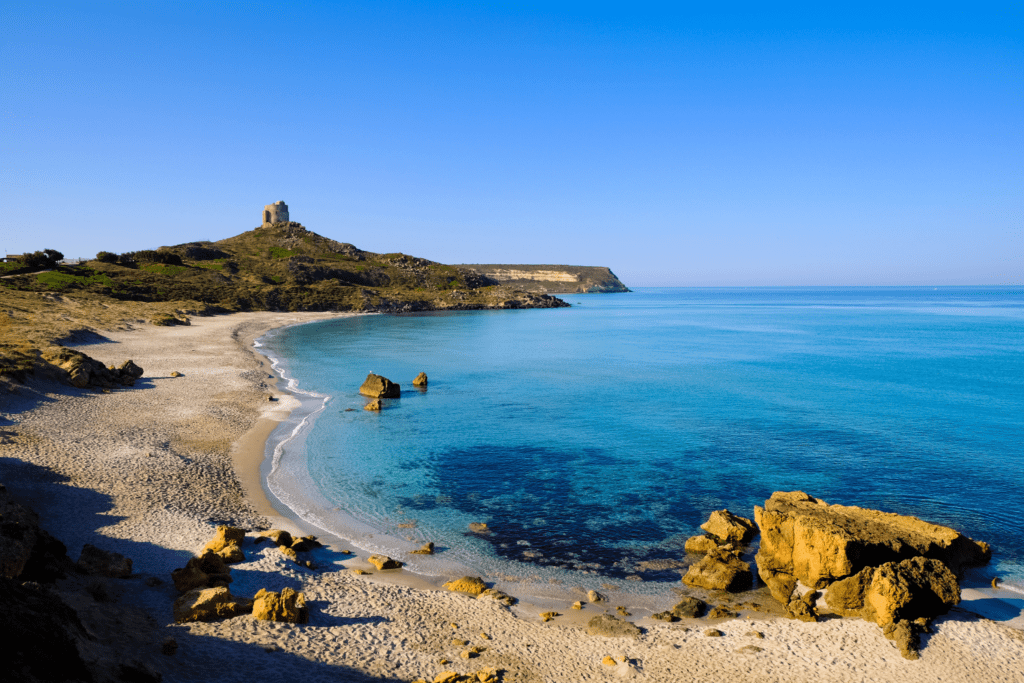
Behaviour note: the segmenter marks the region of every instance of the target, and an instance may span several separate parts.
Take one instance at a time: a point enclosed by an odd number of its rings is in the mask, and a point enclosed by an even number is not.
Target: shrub
[[[105,251],[99,251],[96,256],[96,260],[106,263],[114,264],[118,263],[119,258],[118,254]]]
[[[27,253],[21,258],[21,262],[25,267],[32,268],[55,268],[64,257],[61,252],[50,249],[43,249],[45,250]]]

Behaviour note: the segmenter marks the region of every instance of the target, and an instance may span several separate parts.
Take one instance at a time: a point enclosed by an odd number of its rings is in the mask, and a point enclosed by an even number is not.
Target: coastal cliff
[[[630,291],[609,268],[591,266],[545,265],[474,264],[462,264],[461,268],[470,269],[491,280],[526,292],[547,294],[570,293],[609,293]]]

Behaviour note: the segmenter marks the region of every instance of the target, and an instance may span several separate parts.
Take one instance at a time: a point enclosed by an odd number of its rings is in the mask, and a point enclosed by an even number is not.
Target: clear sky
[[[0,0],[0,91],[4,110],[0,140],[0,250],[13,253],[52,247],[74,257],[229,237],[259,225],[262,205],[284,199],[294,219],[317,233],[376,252],[399,251],[448,263],[556,263],[609,266],[629,285],[770,285],[1023,284],[1024,280],[1024,14],[1021,3],[924,3],[777,5],[594,3],[305,2],[64,2]]]

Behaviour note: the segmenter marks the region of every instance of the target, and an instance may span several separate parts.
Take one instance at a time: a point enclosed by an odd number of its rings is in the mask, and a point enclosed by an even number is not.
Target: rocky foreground
[[[756,555],[757,573],[791,618],[816,622],[824,614],[863,618],[881,626],[886,637],[893,639],[906,659],[917,659],[921,633],[929,632],[930,621],[961,602],[958,578],[966,567],[984,564],[991,558],[991,549],[986,542],[977,542],[948,527],[932,524],[913,517],[855,507],[829,504],[800,491],[774,493],[764,506],[755,508],[754,522],[724,510],[714,512],[703,527],[708,535],[687,539],[686,550],[704,554],[704,559],[691,567],[682,580],[688,585],[714,590],[741,591],[750,588],[754,579],[749,564],[740,559],[741,548],[760,531],[760,546]]]

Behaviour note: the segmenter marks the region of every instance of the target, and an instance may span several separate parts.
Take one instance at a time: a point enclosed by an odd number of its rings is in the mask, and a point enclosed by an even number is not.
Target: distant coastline
[[[596,293],[619,293],[632,291],[608,268],[592,266],[504,264],[463,264],[458,267],[470,269],[485,277],[522,291],[538,294]]]

